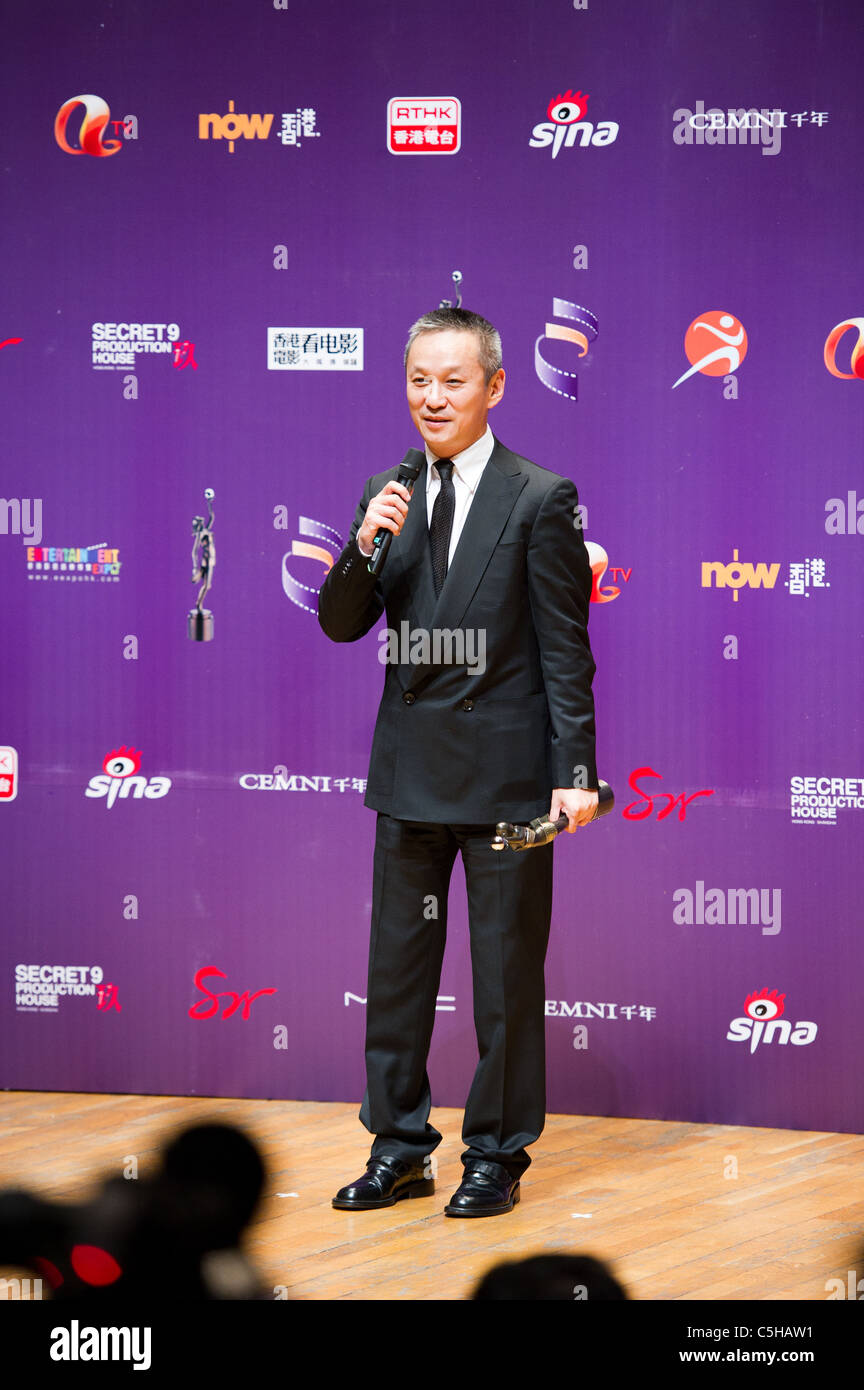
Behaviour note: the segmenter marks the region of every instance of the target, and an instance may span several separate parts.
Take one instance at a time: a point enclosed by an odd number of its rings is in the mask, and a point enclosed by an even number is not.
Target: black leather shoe
[[[381,1155],[370,1158],[364,1175],[349,1185],[340,1189],[332,1201],[332,1206],[337,1209],[360,1210],[388,1207],[403,1199],[433,1195],[435,1190],[434,1179],[425,1177],[422,1166],[413,1166],[390,1155]]]
[[[491,1161],[475,1160],[466,1164],[462,1182],[445,1209],[445,1215],[453,1217],[476,1217],[489,1216],[509,1212],[520,1199],[520,1183],[518,1178],[514,1178],[503,1166]]]

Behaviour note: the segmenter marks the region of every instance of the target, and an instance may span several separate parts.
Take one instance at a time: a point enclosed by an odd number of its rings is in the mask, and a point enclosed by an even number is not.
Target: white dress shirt
[[[454,484],[455,504],[448,556],[448,569],[451,564],[472,502],[481,477],[496,443],[488,423],[485,433],[476,441],[461,453],[452,456],[453,468],[452,479]],[[426,501],[427,507],[427,524],[431,525],[432,514],[435,500],[440,490],[441,482],[436,466],[437,458],[427,445],[425,450],[427,463]],[[367,554],[359,544],[358,540],[358,546],[363,554]]]

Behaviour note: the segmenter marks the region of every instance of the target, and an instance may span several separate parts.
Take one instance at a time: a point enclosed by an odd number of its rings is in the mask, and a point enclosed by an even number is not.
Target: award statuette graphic
[[[457,270],[452,272],[451,278],[457,295],[455,303],[449,299],[442,299],[439,304],[438,308],[451,308],[449,307],[461,308],[462,304],[462,291],[461,287],[463,279],[462,273]]]
[[[214,621],[212,612],[201,605],[212,583],[212,573],[216,558],[212,532],[214,518],[212,504],[215,492],[208,488],[203,494],[208,504],[209,514],[206,522],[202,516],[193,517],[192,529],[194,538],[192,552],[193,569],[192,583],[201,583],[196,606],[188,613],[188,635],[190,640],[202,642],[212,640],[214,633]]]
[[[516,851],[521,851],[548,843],[568,827],[568,817],[563,813],[554,823],[545,817],[539,817],[527,825],[523,825],[501,822],[496,825],[496,832],[490,847],[499,852],[506,848]],[[615,803],[613,791],[609,784],[601,780],[598,785],[598,806],[590,823],[611,812]]]

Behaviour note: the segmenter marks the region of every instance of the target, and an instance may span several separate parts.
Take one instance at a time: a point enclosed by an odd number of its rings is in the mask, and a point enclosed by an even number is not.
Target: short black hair
[[[411,326],[402,361],[406,367],[410,348],[415,339],[423,333],[446,331],[463,331],[473,333],[478,340],[478,356],[487,384],[502,366],[502,352],[500,336],[492,324],[480,315],[464,309],[452,307],[446,307],[433,310],[423,315]]]

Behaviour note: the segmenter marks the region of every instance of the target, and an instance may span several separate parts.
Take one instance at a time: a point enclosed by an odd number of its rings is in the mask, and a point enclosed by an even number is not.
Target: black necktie
[[[440,594],[448,568],[448,558],[455,505],[455,490],[451,475],[454,467],[452,460],[446,459],[438,459],[436,465],[441,481],[439,492],[435,499],[429,531],[436,597]]]

